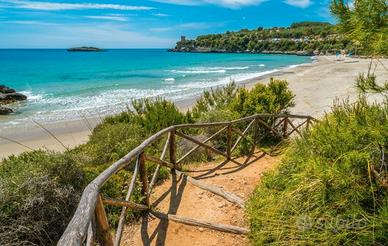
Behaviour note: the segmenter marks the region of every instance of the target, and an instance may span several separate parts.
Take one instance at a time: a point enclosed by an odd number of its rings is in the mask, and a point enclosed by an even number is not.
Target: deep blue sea
[[[12,106],[17,113],[13,115],[0,118],[0,124],[5,125],[22,124],[33,119],[42,122],[78,119],[82,116],[93,116],[104,115],[122,111],[133,99],[160,96],[177,101],[197,95],[207,88],[225,84],[232,80],[238,82],[272,72],[285,67],[311,62],[310,57],[281,55],[243,54],[211,54],[189,53],[172,53],[162,49],[128,49],[124,50],[114,49],[103,52],[68,52],[64,50],[0,50],[0,84],[4,84],[26,94],[29,99],[25,102]]]

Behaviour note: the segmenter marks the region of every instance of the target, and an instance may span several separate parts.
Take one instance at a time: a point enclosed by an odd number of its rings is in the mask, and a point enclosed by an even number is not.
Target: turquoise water
[[[129,49],[125,50],[108,50],[104,52],[68,52],[64,50],[0,50],[0,83],[16,89],[29,97],[28,101],[13,106],[17,114],[0,118],[0,124],[4,125],[13,124],[22,124],[33,119],[41,122],[77,119],[83,116],[94,116],[115,113],[123,110],[132,100],[137,98],[161,96],[175,101],[179,101],[200,94],[204,89],[225,84],[232,80],[239,82],[289,66],[310,62],[310,57],[251,54],[209,54],[187,53],[171,53],[161,49]]]

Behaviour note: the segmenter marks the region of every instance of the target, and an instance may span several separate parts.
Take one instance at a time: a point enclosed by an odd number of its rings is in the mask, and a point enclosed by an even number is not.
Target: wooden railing
[[[262,129],[280,138],[286,138],[294,133],[301,134],[302,127],[307,128],[316,120],[310,116],[282,114],[277,115],[265,114],[258,114],[228,122],[206,123],[176,125],[163,129],[150,137],[122,158],[113,164],[87,185],[83,192],[78,206],[74,215],[58,243],[62,246],[87,244],[92,246],[97,239],[100,245],[120,245],[125,223],[125,217],[129,209],[136,211],[147,211],[159,218],[166,219],[189,225],[199,226],[232,233],[244,234],[248,232],[247,229],[229,225],[216,224],[170,214],[165,214],[155,211],[152,207],[150,200],[151,193],[156,181],[160,167],[167,167],[177,174],[186,176],[188,181],[194,185],[218,195],[239,206],[244,207],[243,199],[230,192],[223,190],[217,186],[206,184],[184,173],[181,168],[181,164],[200,147],[231,160],[236,149],[244,138],[251,146],[251,154],[256,147],[255,139],[246,137],[251,128]],[[132,176],[129,182],[125,199],[120,200],[101,197],[100,191],[105,182],[118,172],[129,167],[135,159]],[[115,236],[113,239],[105,210],[104,205],[118,206],[122,208]],[[204,140],[189,136],[187,132],[201,128],[211,129],[220,128]],[[145,153],[146,148],[165,138],[166,140],[159,158],[149,155]],[[192,142],[197,145],[178,158],[177,147],[177,138]],[[142,204],[134,203],[131,199],[138,175],[141,181],[141,191],[144,198]],[[221,134],[226,134],[226,146],[222,151],[208,143]],[[146,162],[158,164],[149,182],[147,173]]]

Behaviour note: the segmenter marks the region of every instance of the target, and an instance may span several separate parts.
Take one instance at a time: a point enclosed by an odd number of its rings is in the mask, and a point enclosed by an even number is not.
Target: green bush
[[[253,89],[248,91],[244,88],[240,89],[236,97],[231,104],[231,108],[242,116],[247,116],[259,113],[266,113],[273,114],[284,113],[288,112],[289,108],[294,106],[294,95],[288,87],[288,83],[283,80],[275,80],[271,77],[269,84],[265,85],[260,83],[256,84]]]
[[[388,106],[368,105],[363,98],[353,105],[347,104],[333,107],[333,112],[329,114],[320,122],[315,125],[310,132],[304,133],[303,137],[295,139],[287,151],[281,164],[277,170],[266,174],[250,199],[247,209],[251,227],[251,239],[253,244],[258,245],[269,244],[284,245],[384,245],[388,240],[388,192],[377,184],[368,171],[369,164],[378,163],[379,151],[379,146],[388,147]]]
[[[236,84],[236,83],[232,81],[224,87],[213,89],[209,91],[204,91],[200,98],[198,98],[192,110],[192,114],[194,119],[200,118],[203,114],[211,111],[224,110],[230,107],[230,105],[237,95],[239,91],[239,89]]]
[[[145,132],[149,134],[153,134],[160,130],[161,130],[172,125],[174,125],[186,123],[190,123],[191,119],[189,114],[187,115],[181,113],[174,103],[160,98],[155,99],[142,99],[133,101],[134,113],[135,115],[134,120]]]
[[[43,245],[49,245],[54,244],[59,238],[69,222],[78,202],[79,197],[86,182],[85,177],[81,169],[69,154],[61,154],[53,152],[35,151],[28,153],[24,153],[18,156],[12,156],[4,160],[0,164],[0,245],[36,244]]]
[[[99,165],[113,162],[118,160],[140,144],[144,139],[145,134],[142,128],[137,124],[133,124],[118,122],[113,124],[107,123],[101,125],[94,129],[93,133],[90,137],[88,143],[79,147],[79,153],[91,158],[84,164],[89,163],[93,165]]]

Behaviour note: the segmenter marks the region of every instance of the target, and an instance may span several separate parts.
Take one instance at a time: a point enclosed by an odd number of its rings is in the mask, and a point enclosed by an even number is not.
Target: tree
[[[342,0],[332,0],[330,8],[332,13],[338,20],[338,30],[345,35],[357,45],[359,45],[362,50],[365,54],[378,55],[388,55],[388,19],[387,15],[388,7],[386,0],[356,0],[352,1]]]

